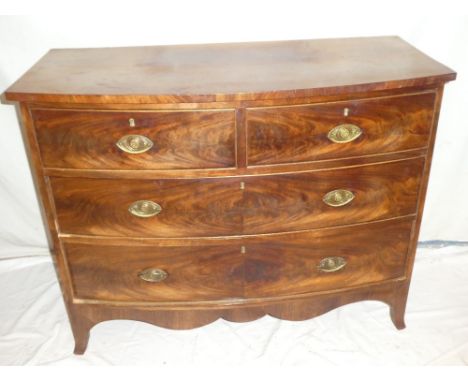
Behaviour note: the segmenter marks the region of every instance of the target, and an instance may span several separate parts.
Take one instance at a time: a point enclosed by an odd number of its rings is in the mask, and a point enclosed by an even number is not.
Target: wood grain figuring
[[[269,239],[246,245],[245,279],[245,297],[263,297],[286,296],[299,293],[306,293],[352,287],[369,283],[379,282],[404,276],[408,244],[412,229],[412,220],[405,219],[387,222],[372,223],[361,226],[327,229],[298,234],[286,239],[282,236]],[[334,256],[343,257],[347,263],[343,269],[329,274],[317,269],[321,259]]]
[[[115,243],[109,245],[95,239],[66,242],[64,246],[71,273],[75,298],[97,300],[105,302],[148,303],[169,303],[173,306],[213,300],[236,300],[236,305],[247,304],[251,298],[291,296],[297,294],[349,288],[382,281],[404,277],[409,238],[412,232],[413,218],[404,218],[385,222],[380,222],[350,227],[324,229],[307,232],[282,234],[274,237],[253,237],[239,238],[222,245],[216,240],[191,241],[190,243],[161,241],[155,244],[129,240],[125,246]],[[343,269],[334,273],[324,273],[317,269],[320,260],[329,256],[342,256],[348,263]],[[151,283],[140,280],[137,273],[148,268],[157,268],[168,272],[168,277],[161,282]]]
[[[265,233],[300,230],[337,225],[349,224],[414,214],[424,158],[376,165],[295,174],[221,179],[169,180],[142,181],[66,178],[51,178],[60,231],[64,233],[87,235],[147,237],[215,236]],[[148,200],[158,203],[162,208],[161,213],[151,218],[142,218],[131,215],[128,210],[133,201]],[[355,194],[355,199],[348,205],[340,207],[330,207],[322,201],[324,194],[336,189],[347,189]]]
[[[221,245],[197,247],[148,247],[134,246],[130,243],[126,246],[103,246],[70,244],[65,246],[67,259],[69,263],[74,290],[74,297],[81,298],[98,299],[108,301],[173,301],[171,302],[214,299],[240,298],[243,294],[242,256],[238,246],[225,246]],[[166,271],[168,275],[166,279],[160,282],[150,282],[144,281],[138,277],[138,273],[149,268],[157,268]]]
[[[235,166],[235,111],[220,111],[130,112],[80,111],[39,109],[32,111],[42,158],[45,167],[51,167],[85,169],[169,169],[218,168]],[[115,145],[121,137],[131,134],[147,136],[155,145],[147,152],[138,154],[124,152]],[[134,120],[135,127],[128,126],[130,117]]]
[[[456,74],[450,69],[433,60],[399,38],[393,36],[381,37],[242,43],[94,49],[55,49],[50,51],[19,80],[6,91],[8,100],[25,101],[92,103],[165,103],[229,101],[235,100],[276,99],[314,95],[341,94],[421,86],[434,86],[454,79]]]
[[[299,230],[356,223],[407,215],[415,213],[424,158],[375,165],[282,175],[249,178],[245,178],[243,229],[244,234],[253,234]],[[353,192],[356,197],[349,204],[339,207],[328,206],[322,200],[325,194],[335,189],[344,189]]]
[[[396,37],[363,38],[151,47],[52,50],[4,93],[7,100],[20,101],[18,107],[24,141],[40,201],[54,261],[75,340],[75,354],[82,354],[86,349],[91,328],[99,322],[115,319],[139,320],[174,329],[190,329],[221,319],[237,322],[251,321],[266,315],[289,320],[304,320],[349,303],[373,299],[389,304],[391,320],[397,329],[405,328],[404,317],[424,205],[444,85],[457,74]],[[115,143],[124,135],[145,135],[155,143],[146,153],[131,155],[118,150]],[[346,123],[358,125],[363,133],[357,140],[342,144],[331,143],[326,136],[334,126]],[[150,218],[135,217],[127,210],[136,200],[150,200],[161,205],[160,213]],[[349,190],[355,197],[349,204],[334,208],[323,203],[324,194],[337,189]],[[341,256],[347,264],[337,272],[325,273],[317,267],[325,257]],[[137,275],[147,268],[163,269],[169,276],[159,283],[148,283]]]
[[[68,178],[51,178],[51,183],[54,194],[60,232],[79,234],[111,236],[156,237],[215,236],[238,234],[242,232],[242,223],[241,206],[242,194],[238,179],[209,179],[141,181]],[[139,200],[149,200],[157,203],[163,208],[159,214],[150,218],[140,218],[129,213],[128,209],[132,203]]]
[[[334,158],[359,156],[380,153],[392,152],[427,147],[435,96],[434,92],[418,95],[380,98],[368,100],[355,100],[326,104],[270,108],[247,109],[248,151],[248,165],[260,165],[320,160]],[[328,139],[327,135],[331,129],[340,124],[356,124],[362,131],[362,135],[354,141],[346,143],[335,143]],[[345,117],[345,110],[349,114]]]
[[[393,153],[379,154],[356,157],[325,160],[310,162],[301,162],[286,164],[280,164],[272,166],[255,166],[240,168],[206,169],[164,170],[117,170],[75,169],[53,168],[44,168],[44,174],[51,177],[91,178],[104,179],[133,179],[137,180],[166,179],[216,178],[221,177],[248,176],[293,173],[318,170],[373,164],[379,164],[401,160],[424,157],[428,149],[423,148]]]
[[[221,318],[229,321],[238,322],[252,321],[267,315],[281,319],[297,321],[309,319],[341,306],[363,300],[375,300],[388,304],[392,312],[402,297],[402,293],[407,287],[408,281],[400,281],[384,282],[376,285],[371,288],[365,287],[321,295],[309,296],[302,296],[279,302],[272,302],[264,301],[251,306],[240,307],[235,304],[222,305],[215,308],[195,309],[191,307],[184,309],[152,308],[135,306],[130,308],[113,305],[91,304],[74,304],[72,312],[78,323],[76,326],[78,335],[75,344],[75,354],[83,354],[87,346],[90,330],[98,323],[109,320],[121,319],[142,321],[154,324],[165,328],[176,329],[190,329],[209,324]],[[396,317],[392,314],[391,317],[394,323]],[[366,317],[362,317],[365,323]]]

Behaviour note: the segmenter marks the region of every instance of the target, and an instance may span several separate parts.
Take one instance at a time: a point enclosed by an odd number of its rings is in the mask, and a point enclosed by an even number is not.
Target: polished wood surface
[[[314,228],[350,224],[413,214],[416,212],[416,204],[424,158],[393,162],[377,165],[346,168],[282,175],[246,178],[244,196],[243,233],[250,234],[301,230]],[[323,203],[323,198],[329,191],[343,189],[351,191],[356,196],[349,204],[339,207],[332,207]]]
[[[105,301],[121,301],[134,302],[138,301],[157,302],[197,301],[236,298],[243,297],[242,255],[238,246],[228,246],[224,245],[164,247],[134,246],[130,241],[127,246],[112,246],[65,244],[65,251],[69,264],[74,291],[74,297],[85,299],[97,299]],[[161,269],[167,273],[167,278],[160,282],[150,282],[142,280],[138,275],[141,271],[152,268]]]
[[[235,163],[235,115],[233,110],[223,111],[126,112],[82,111],[35,109],[32,114],[37,131],[37,136],[44,167],[98,169],[177,169],[234,167]],[[115,144],[125,135],[141,135],[150,139],[154,145],[150,150],[140,154],[122,152]],[[133,119],[134,127],[129,126],[129,119]]]
[[[424,158],[419,158],[370,166],[362,166],[323,171],[257,177],[221,178],[182,180],[167,179],[153,180],[92,179],[72,178],[50,178],[52,187],[60,232],[83,235],[146,237],[220,236],[291,231],[385,219],[393,217],[414,214]],[[140,200],[148,200],[158,203],[163,209],[158,215],[148,218],[142,218],[131,215],[128,210],[132,203]],[[345,189],[355,193],[355,198],[350,204],[340,207],[330,207],[323,202],[323,196],[334,189]]]
[[[349,227],[325,229],[295,234],[292,238],[283,235],[262,240],[246,245],[245,268],[245,294],[246,298],[284,296],[300,293],[308,293],[318,291],[329,291],[404,277],[406,259],[413,221],[409,219],[399,219],[386,222],[381,222]],[[346,265],[338,271],[329,273],[318,270],[318,265],[323,258],[339,256],[345,259]]]
[[[194,45],[90,49],[55,49],[50,51],[21,78],[6,91],[9,100],[24,101],[114,103],[157,103],[200,102],[282,98],[381,90],[408,87],[437,85],[456,78],[453,71],[430,58],[396,36],[378,37],[287,41]]]
[[[64,245],[73,284],[75,298],[82,300],[99,300],[103,302],[154,303],[180,302],[190,305],[194,300],[200,303],[212,300],[236,300],[265,297],[276,297],[346,288],[404,277],[409,238],[412,232],[413,218],[402,218],[387,221],[349,227],[324,229],[306,232],[281,234],[268,237],[247,237],[234,239],[222,245],[216,240],[191,241],[190,243],[161,241],[154,244],[129,240],[125,246],[115,242],[110,245],[102,243],[97,239],[66,241]],[[344,268],[332,273],[325,273],[318,269],[319,261],[330,256],[341,256],[348,262]],[[139,272],[151,268],[163,269],[168,275],[162,282],[152,283],[141,280],[138,276]]]
[[[129,179],[140,180],[145,179],[149,180],[156,179],[180,179],[209,178],[262,175],[281,174],[293,173],[363,165],[370,164],[379,164],[401,160],[424,157],[428,148],[421,148],[412,150],[383,154],[379,154],[364,156],[316,161],[310,162],[301,162],[286,164],[280,164],[272,166],[257,166],[230,168],[214,169],[206,169],[142,170],[138,171],[132,170],[108,170],[86,169],[46,168],[43,170],[45,175],[51,177],[85,178],[110,179]]]
[[[55,204],[60,232],[91,235],[148,237],[221,236],[241,233],[242,229],[241,201],[242,195],[239,181],[235,179],[154,180],[150,181],[141,181],[69,178],[51,178],[51,184],[54,194]],[[154,217],[144,218],[134,216],[127,211],[132,203],[140,200],[149,200],[157,203],[162,207],[162,211]]]
[[[275,107],[247,109],[247,125],[248,165],[259,165],[321,160],[325,159],[357,156],[406,150],[427,147],[435,97],[434,92],[417,95],[379,98],[367,100],[353,100],[342,102],[283,107]],[[361,128],[363,134],[355,140],[347,143],[335,143],[328,139],[327,135],[331,129],[342,124],[353,124]]]
[[[401,301],[405,301],[405,295],[408,284],[408,280],[393,280],[389,282],[382,282],[370,287],[350,288],[333,294],[327,293],[311,295],[301,295],[281,301],[270,301],[266,299],[249,304],[239,305],[235,301],[214,307],[207,306],[203,307],[199,306],[195,309],[191,306],[184,308],[167,306],[162,308],[151,309],[146,306],[124,306],[113,304],[73,304],[71,312],[75,320],[74,328],[75,332],[75,354],[83,354],[86,350],[91,329],[98,323],[112,319],[136,320],[150,323],[166,328],[183,330],[195,328],[209,324],[219,319],[235,322],[246,322],[258,319],[266,315],[280,319],[293,321],[306,320],[325,313],[340,306],[364,300],[380,301],[389,305],[393,323],[400,329],[404,329],[404,323],[401,319]],[[362,318],[363,325],[376,318],[367,315]],[[383,327],[388,327],[388,323],[383,323]]]
[[[404,315],[423,211],[444,84],[457,74],[395,37],[238,44],[105,49],[53,50],[6,92],[7,99],[21,101],[18,108],[24,138],[63,295],[75,340],[75,354],[84,353],[92,326],[110,319],[135,319],[178,330],[197,327],[221,318],[241,323],[267,315],[290,320],[304,320],[345,304],[363,300],[378,300],[389,304],[391,320],[398,329],[405,328]],[[155,147],[143,154],[123,154],[114,145],[124,134],[150,135]],[[341,123],[359,124],[364,134],[351,143],[333,144],[325,139],[328,130]],[[162,212],[150,218],[133,217],[127,209],[135,200],[151,200],[161,204]],[[329,207],[321,201],[326,193],[342,188],[355,194],[349,205]],[[141,280],[137,273],[146,268],[164,268],[169,276],[159,284]],[[324,258],[336,255],[346,260],[345,267],[328,274],[316,268]]]

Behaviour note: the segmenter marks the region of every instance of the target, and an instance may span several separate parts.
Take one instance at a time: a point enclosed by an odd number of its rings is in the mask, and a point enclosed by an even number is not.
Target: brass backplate
[[[162,207],[158,203],[148,200],[140,200],[136,201],[129,206],[128,210],[132,215],[143,218],[147,218],[152,217],[158,215],[162,211]]]
[[[119,149],[127,153],[134,154],[140,154],[145,152],[151,149],[154,145],[152,141],[148,137],[141,135],[126,135],[119,139],[119,140],[116,144]]]
[[[337,126],[330,130],[327,136],[329,140],[335,143],[347,143],[353,141],[359,137],[362,133],[362,129],[356,125],[352,124],[342,124]]]
[[[335,272],[340,270],[345,267],[347,263],[345,259],[342,257],[328,257],[321,260],[318,266],[318,269],[323,272]]]
[[[137,275],[143,280],[149,282],[160,282],[166,279],[168,275],[164,270],[156,268],[151,268],[142,271]]]
[[[355,197],[354,193],[348,190],[341,189],[337,189],[329,192],[323,197],[323,202],[328,205],[332,207],[340,207],[349,204]]]

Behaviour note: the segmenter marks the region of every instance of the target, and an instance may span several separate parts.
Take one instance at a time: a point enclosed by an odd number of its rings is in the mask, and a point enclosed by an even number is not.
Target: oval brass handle
[[[345,259],[341,257],[327,257],[323,259],[319,263],[318,267],[319,271],[326,272],[335,272],[340,270],[345,267],[347,263]]]
[[[148,200],[140,200],[136,201],[129,206],[128,210],[132,215],[143,218],[147,218],[152,217],[158,215],[162,211],[162,207],[158,203]]]
[[[323,198],[323,202],[329,206],[334,207],[340,207],[349,204],[355,197],[354,193],[348,190],[340,189],[336,190],[334,190],[327,193]]]
[[[139,278],[145,281],[150,282],[160,282],[166,279],[168,275],[167,272],[161,269],[155,268],[151,268],[142,271],[138,274]]]
[[[138,154],[143,153],[149,150],[153,147],[153,142],[148,137],[140,135],[126,135],[119,139],[119,140],[116,144],[119,149],[127,153],[134,154]]]
[[[329,140],[335,143],[347,143],[353,141],[359,137],[362,133],[362,129],[356,125],[352,124],[342,124],[337,126],[330,130],[327,136]]]

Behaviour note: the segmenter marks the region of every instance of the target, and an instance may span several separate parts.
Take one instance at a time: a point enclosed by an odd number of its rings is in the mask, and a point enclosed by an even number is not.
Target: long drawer
[[[122,239],[109,245],[95,239],[84,242],[64,240],[64,246],[76,298],[131,302],[183,302],[240,298],[277,297],[353,287],[381,281],[404,277],[407,252],[413,223],[412,219],[404,218],[390,221],[373,223],[350,227],[326,229],[300,233],[276,235],[272,237],[251,237],[223,241],[203,240],[193,240],[186,244],[161,241],[145,244],[141,241],[135,242],[130,239]]]
[[[246,109],[247,131],[248,164],[252,166],[343,158],[400,151],[427,147],[432,123],[435,93],[357,100],[311,105],[259,108]]]
[[[125,112],[40,109],[33,109],[32,114],[44,167],[83,169],[187,169],[235,167],[235,110],[165,111],[154,112],[132,111]]]
[[[108,236],[153,237],[189,237],[268,233],[293,231],[372,221],[416,213],[416,204],[424,158],[416,159],[330,170],[268,176],[221,178],[142,180],[112,179],[51,178],[59,226],[61,233]],[[154,205],[160,210],[152,210]]]

